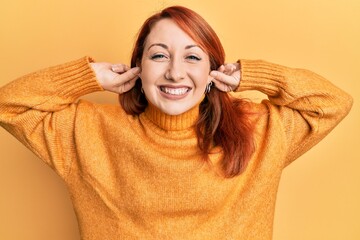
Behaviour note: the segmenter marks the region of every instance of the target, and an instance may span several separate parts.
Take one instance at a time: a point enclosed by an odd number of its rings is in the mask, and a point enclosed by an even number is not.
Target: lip
[[[162,85],[158,86],[158,88],[159,91],[161,96],[167,99],[172,100],[177,100],[185,98],[189,93],[192,89],[191,87],[184,85],[176,85],[178,86],[170,85]],[[185,93],[177,95],[178,94],[165,93],[167,92],[163,91],[163,88],[171,89],[172,91],[176,91],[176,89],[184,89],[186,88],[187,89]]]

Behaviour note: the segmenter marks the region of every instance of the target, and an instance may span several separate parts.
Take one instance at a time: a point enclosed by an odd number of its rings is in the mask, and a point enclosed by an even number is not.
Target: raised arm
[[[270,115],[269,128],[274,127],[278,127],[277,131],[283,131],[287,145],[287,157],[285,165],[290,163],[317,143],[323,138],[347,115],[351,108],[353,100],[350,96],[327,80],[320,76],[310,71],[302,69],[291,68],[275,64],[260,60],[242,60],[237,64],[232,65],[236,67],[223,67],[220,72],[212,73],[216,80],[217,88],[226,90],[229,89],[237,91],[256,90],[261,92],[267,95],[269,100],[265,100],[261,103],[267,108]]]
[[[12,134],[32,151],[62,175],[66,175],[69,164],[75,153],[74,130],[74,125],[78,108],[77,99],[81,96],[92,92],[99,91],[104,89],[118,91],[124,91],[130,88],[136,77],[138,70],[129,71],[120,65],[113,65],[105,63],[94,64],[89,57],[85,57],[78,60],[45,69],[22,77],[0,88],[0,125]]]

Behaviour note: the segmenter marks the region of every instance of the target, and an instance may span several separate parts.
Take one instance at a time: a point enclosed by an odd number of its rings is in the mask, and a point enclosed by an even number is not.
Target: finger
[[[138,78],[138,74],[140,73],[140,69],[139,67],[135,67],[121,74],[117,74],[114,80],[114,83],[120,85],[124,84],[124,83],[129,81],[133,79],[134,78]]]
[[[130,90],[134,87],[137,79],[137,77],[135,77],[131,80],[126,82],[119,87],[118,92],[119,93],[121,94],[122,93],[128,92]]]
[[[135,83],[139,76],[138,75],[139,71],[140,73],[140,68],[136,67],[134,68],[129,70],[122,74],[117,75],[115,79],[114,80],[114,87],[113,91],[117,93],[121,94],[128,91],[134,87]]]
[[[224,66],[224,70],[223,73],[230,75],[235,71],[236,71],[236,66],[233,64],[227,64]]]
[[[235,77],[232,75],[228,75],[228,74],[217,71],[212,71],[210,74],[210,76],[217,80],[222,82],[227,85],[237,85],[239,81],[239,78]]]
[[[128,71],[130,69],[129,66],[128,66],[124,64],[112,64],[111,66],[111,70],[114,72],[118,73],[122,73]]]
[[[224,64],[223,66],[222,64],[218,69],[217,71],[222,72],[224,72],[225,68]]]
[[[228,92],[233,91],[233,88],[229,85],[228,85],[223,82],[219,81],[215,79],[214,78],[213,82],[216,88],[223,92]]]

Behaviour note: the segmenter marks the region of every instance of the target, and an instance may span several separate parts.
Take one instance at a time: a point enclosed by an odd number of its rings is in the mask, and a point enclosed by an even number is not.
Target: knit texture
[[[82,239],[86,240],[113,239],[156,239],[243,240],[271,239],[272,235],[275,201],[282,169],[317,143],[345,117],[352,105],[352,98],[326,80],[311,71],[290,68],[258,60],[241,60],[241,83],[237,91],[259,90],[269,97],[261,103],[251,103],[254,115],[256,150],[245,171],[239,176],[232,178],[223,178],[219,164],[223,155],[219,147],[215,147],[209,157],[212,164],[204,163],[198,148],[194,125],[199,113],[199,105],[179,116],[167,116],[151,105],[139,116],[128,116],[120,106],[96,104],[77,99],[82,95],[97,91],[102,91],[89,64],[90,58],[81,59],[26,75],[0,88],[0,124],[55,170],[67,184],[76,214]]]

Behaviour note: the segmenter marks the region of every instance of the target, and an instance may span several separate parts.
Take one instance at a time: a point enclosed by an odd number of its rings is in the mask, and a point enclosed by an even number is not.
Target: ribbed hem
[[[270,96],[275,96],[278,92],[279,87],[284,83],[284,73],[285,67],[275,64],[271,63],[261,60],[240,60],[241,72],[241,79],[240,84],[236,91],[254,90],[258,90]]]
[[[58,96],[62,96],[66,98],[76,99],[81,96],[90,93],[103,90],[103,89],[99,84],[93,71],[89,63],[94,61],[89,57],[83,57],[83,58],[54,67],[52,69],[52,75],[54,83],[58,85],[56,88],[62,90],[58,93]]]

